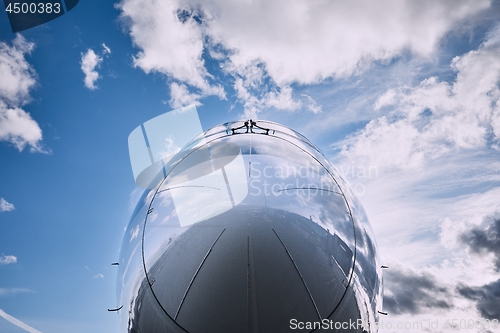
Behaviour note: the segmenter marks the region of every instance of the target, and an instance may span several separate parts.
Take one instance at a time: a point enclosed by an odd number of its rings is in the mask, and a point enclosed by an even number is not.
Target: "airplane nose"
[[[346,290],[346,274],[339,263],[346,260],[350,253],[343,253],[339,239],[319,226],[315,222],[296,214],[271,208],[246,206],[238,207],[193,226],[175,240],[148,271],[148,279],[153,282],[151,288],[162,308],[182,327],[190,332],[279,332],[290,327],[290,320],[317,322],[331,314]]]
[[[360,306],[354,298],[356,253],[357,246],[354,220],[347,199],[320,152],[297,134],[275,126],[276,130],[259,133],[222,130],[209,131],[172,158],[164,168],[163,180],[141,198],[124,237],[118,282],[119,302],[129,311],[121,313],[122,327],[128,332],[289,332],[293,322],[317,323],[324,319],[360,318]]]

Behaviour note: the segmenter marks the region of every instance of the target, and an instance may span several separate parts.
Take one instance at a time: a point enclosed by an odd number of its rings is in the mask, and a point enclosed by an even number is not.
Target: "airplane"
[[[365,211],[346,181],[316,146],[300,133],[274,122],[262,120],[233,121],[202,131],[195,106],[187,106],[154,118],[137,127],[129,136],[129,150],[136,183],[145,188],[125,232],[117,268],[117,308],[108,310],[119,313],[122,332],[132,333],[197,332],[376,332],[379,314],[387,314],[382,311],[382,268],[378,261],[375,241]]]

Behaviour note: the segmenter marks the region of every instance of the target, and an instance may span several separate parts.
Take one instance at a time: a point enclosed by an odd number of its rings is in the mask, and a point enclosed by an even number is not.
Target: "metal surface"
[[[364,320],[358,329],[350,332],[376,332],[374,325],[381,307],[381,271],[368,221],[363,209],[348,186],[317,148],[300,134],[275,123],[247,121],[224,124],[207,131],[190,142],[174,156],[166,167],[166,177],[152,189],[145,191],[126,231],[121,252],[118,280],[118,302],[125,307],[120,312],[123,332],[292,332],[290,319],[307,322]]]

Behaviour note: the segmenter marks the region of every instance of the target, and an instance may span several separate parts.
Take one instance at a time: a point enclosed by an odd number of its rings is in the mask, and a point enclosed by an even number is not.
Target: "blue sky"
[[[446,321],[500,319],[500,200],[500,3],[483,0],[346,2],[262,0],[252,2],[180,0],[163,1],[143,0],[100,1],[82,0],[72,11],[53,21],[15,35],[11,32],[6,13],[0,16],[0,310],[0,332],[119,332],[118,318],[106,309],[115,306],[115,266],[123,233],[140,192],[134,182],[128,156],[127,137],[134,128],[149,119],[180,106],[196,103],[204,130],[227,121],[249,117],[277,121],[308,136],[345,175],[363,202],[377,238],[381,260],[391,268],[385,272],[386,310],[392,323],[439,320],[439,327],[428,331],[441,332]],[[401,332],[400,328],[384,328],[380,332]],[[24,328],[14,325],[14,318],[25,324]],[[477,327],[462,331],[481,332]]]

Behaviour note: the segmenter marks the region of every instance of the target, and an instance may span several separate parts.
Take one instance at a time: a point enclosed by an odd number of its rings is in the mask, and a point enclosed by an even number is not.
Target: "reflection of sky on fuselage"
[[[331,232],[335,232],[343,237],[352,247],[352,226],[350,222],[349,214],[344,200],[332,178],[320,165],[306,154],[301,151],[301,158],[293,159],[283,159],[284,155],[279,157],[260,154],[250,156],[248,153],[245,157],[248,166],[252,159],[249,181],[249,196],[245,202],[249,204],[258,204],[264,206],[281,209],[298,214],[312,220]],[[299,165],[294,161],[302,161]]]
[[[226,195],[225,183],[215,180],[220,177],[206,177],[217,172],[213,171],[214,165],[228,165],[229,169],[225,173],[239,175],[228,180],[231,188],[248,189],[248,194],[242,204],[255,204],[281,207],[315,220],[327,229],[332,228],[333,222],[329,213],[325,211],[321,212],[325,205],[332,202],[338,202],[336,209],[345,215],[345,220],[337,222],[344,223],[348,222],[348,210],[345,205],[339,188],[326,169],[306,152],[287,141],[271,136],[265,136],[252,134],[235,135],[221,139],[222,143],[213,143],[209,153],[199,150],[190,154],[180,163],[174,167],[170,175],[162,185],[160,191],[169,191],[174,193],[183,189],[192,187],[193,191],[179,202],[178,209],[185,207],[192,210],[206,209],[216,211],[211,206],[229,206],[229,199]],[[229,155],[225,157],[218,155],[227,152],[225,148],[236,144],[243,155],[243,161],[237,163],[233,162],[229,163],[234,157]],[[218,194],[219,202],[210,203],[210,196]],[[235,169],[232,173],[230,168]]]
[[[299,215],[319,227],[318,237],[323,238],[328,234],[335,234],[347,244],[353,254],[355,245],[353,227],[345,201],[338,186],[327,169],[323,165],[328,166],[328,162],[320,154],[313,158],[308,152],[315,149],[307,145],[301,148],[297,147],[297,136],[290,132],[294,136],[285,135],[285,138],[294,142],[268,135],[258,134],[240,134],[228,135],[227,127],[208,132],[217,133],[223,131],[225,137],[209,141],[205,146],[196,142],[205,138],[200,136],[180,152],[181,160],[170,169],[168,175],[159,187],[147,218],[144,240],[144,253],[147,270],[151,269],[179,236],[189,230],[191,226],[217,216],[238,205],[267,208]],[[146,196],[152,198],[152,191]]]

